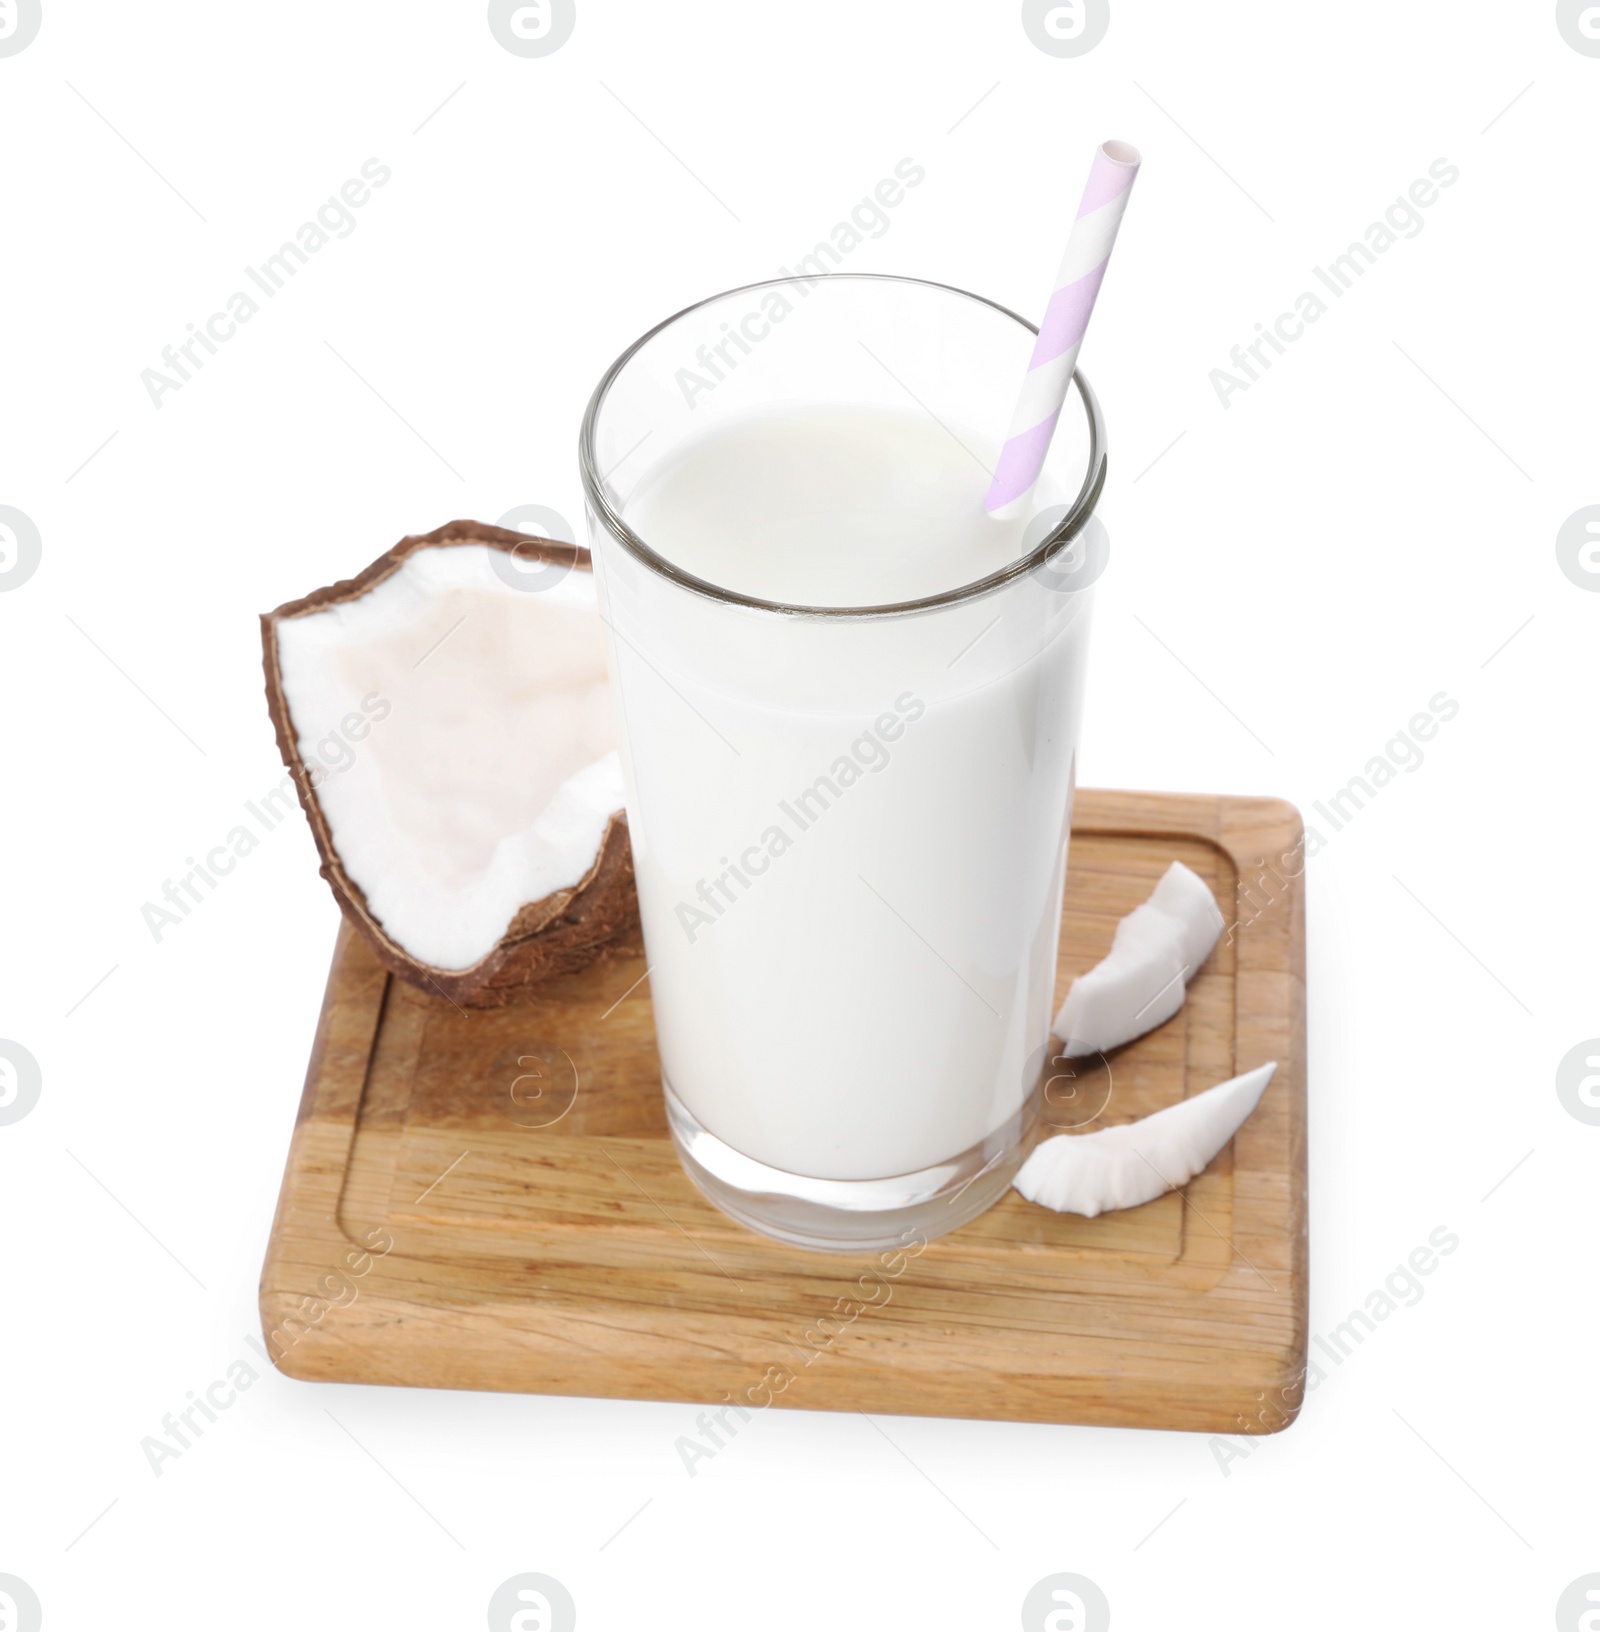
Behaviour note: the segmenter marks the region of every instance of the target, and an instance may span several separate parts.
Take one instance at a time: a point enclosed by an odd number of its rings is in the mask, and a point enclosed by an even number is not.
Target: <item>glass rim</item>
[[[1038,327],[997,301],[939,281],[890,274],[832,271],[812,277],[785,276],[737,286],[694,302],[667,317],[631,343],[604,372],[586,407],[579,435],[580,473],[586,501],[613,539],[646,567],[688,591],[722,603],[789,616],[822,619],[860,619],[902,616],[957,605],[987,596],[1037,571],[1083,530],[1093,514],[1106,482],[1106,430],[1098,400],[1081,371],[1075,368],[1072,381],[1085,411],[1089,438],[1087,468],[1082,485],[1062,520],[1029,552],[991,574],[937,594],[904,601],[863,606],[812,606],[775,601],[734,591],[685,571],[658,553],[622,519],[606,497],[595,453],[596,429],[608,395],[630,361],[649,342],[691,313],[732,297],[799,283],[813,284],[831,280],[892,283],[935,289],[990,307],[1037,337]]]

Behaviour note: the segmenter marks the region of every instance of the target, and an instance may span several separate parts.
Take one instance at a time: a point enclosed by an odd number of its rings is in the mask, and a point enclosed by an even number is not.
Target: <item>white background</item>
[[[1594,1229],[1600,1130],[1566,1113],[1554,1089],[1559,1059],[1600,1029],[1596,995],[1594,596],[1557,568],[1560,523],[1596,502],[1595,190],[1600,62],[1563,41],[1550,4],[1115,4],[1105,40],[1078,59],[1036,49],[1012,5],[581,1],[571,41],[536,60],[497,45],[480,5],[46,4],[38,39],[0,64],[0,498],[38,525],[43,564],[0,601],[4,857],[0,1029],[42,1064],[39,1106],[0,1134],[0,1568],[33,1586],[50,1627],[477,1627],[506,1576],[539,1569],[567,1584],[585,1628],[1015,1627],[1026,1589],[1053,1570],[1092,1577],[1121,1629],[1549,1624],[1561,1590],[1600,1564]],[[1039,313],[1094,143],[1115,134],[1146,157],[1083,360],[1110,421],[1112,566],[1101,584],[1085,783],[1288,796],[1331,838],[1309,867],[1313,1332],[1327,1332],[1440,1224],[1461,1248],[1311,1399],[1299,1424],[1227,1469],[1206,1436],[883,1418],[765,1412],[691,1481],[673,1448],[695,1407],[304,1385],[270,1372],[189,1452],[154,1478],[139,1442],[240,1356],[337,920],[303,822],[285,824],[160,945],[139,911],[281,777],[262,697],[255,614],[359,568],[405,533],[541,502],[577,520],[576,425],[593,380],[626,342],[672,309],[802,255],[906,156],[928,175],[850,265],[945,280]],[[158,410],[139,378],[373,155],[394,177],[292,283]],[[1223,407],[1207,378],[1440,157],[1461,179],[1258,383]],[[1313,813],[1441,690],[1461,705],[1426,754],[1335,836]]]

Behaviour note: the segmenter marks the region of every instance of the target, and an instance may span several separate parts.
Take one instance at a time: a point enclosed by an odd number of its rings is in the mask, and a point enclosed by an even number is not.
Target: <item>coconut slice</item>
[[[584,967],[628,934],[638,922],[603,638],[588,551],[574,545],[459,520],[425,536],[408,537],[354,578],[282,606],[262,619],[268,700],[283,759],[295,781],[335,897],[390,970],[461,1005],[499,1005],[531,981]]]
[[[1060,1134],[1036,1146],[1014,1179],[1015,1188],[1029,1200],[1053,1210],[1093,1218],[1102,1212],[1138,1206],[1186,1183],[1203,1170],[1232,1137],[1254,1109],[1277,1067],[1274,1061],[1137,1121],[1084,1135]]]
[[[1108,957],[1074,981],[1052,1027],[1070,1057],[1102,1052],[1124,1044],[1165,1022],[1181,1008],[1187,984],[1212,950],[1224,927],[1224,919],[1207,885],[1192,870],[1174,860],[1148,899],[1119,922]]]

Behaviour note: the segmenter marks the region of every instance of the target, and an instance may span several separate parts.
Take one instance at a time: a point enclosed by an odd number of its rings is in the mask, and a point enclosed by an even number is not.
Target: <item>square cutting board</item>
[[[347,923],[340,931],[261,1282],[261,1315],[270,1353],[285,1374],[304,1379],[892,1413],[1241,1432],[1287,1427],[1300,1406],[1307,1337],[1306,1061],[1302,823],[1291,805],[1266,799],[1080,790],[1075,807],[1056,996],[1107,951],[1118,918],[1143,900],[1174,858],[1208,881],[1230,926],[1167,1024],[1105,1058],[1052,1066],[1041,1133],[1129,1122],[1273,1058],[1280,1069],[1234,1141],[1182,1191],[1092,1220],[1038,1209],[1013,1192],[981,1218],[911,1254],[820,1254],[748,1233],[704,1201],[679,1168],[667,1130],[642,947],[636,942],[602,965],[537,986],[513,1008],[469,1012],[390,977]]]

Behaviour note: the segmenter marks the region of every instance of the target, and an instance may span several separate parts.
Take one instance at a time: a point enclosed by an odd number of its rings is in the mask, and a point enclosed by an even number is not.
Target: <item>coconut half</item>
[[[311,825],[326,877],[342,909],[394,973],[465,1006],[498,1006],[535,980],[585,967],[630,935],[639,923],[603,637],[589,553],[575,545],[459,520],[426,535],[406,538],[354,578],[284,605],[261,619],[268,701],[280,749]]]

